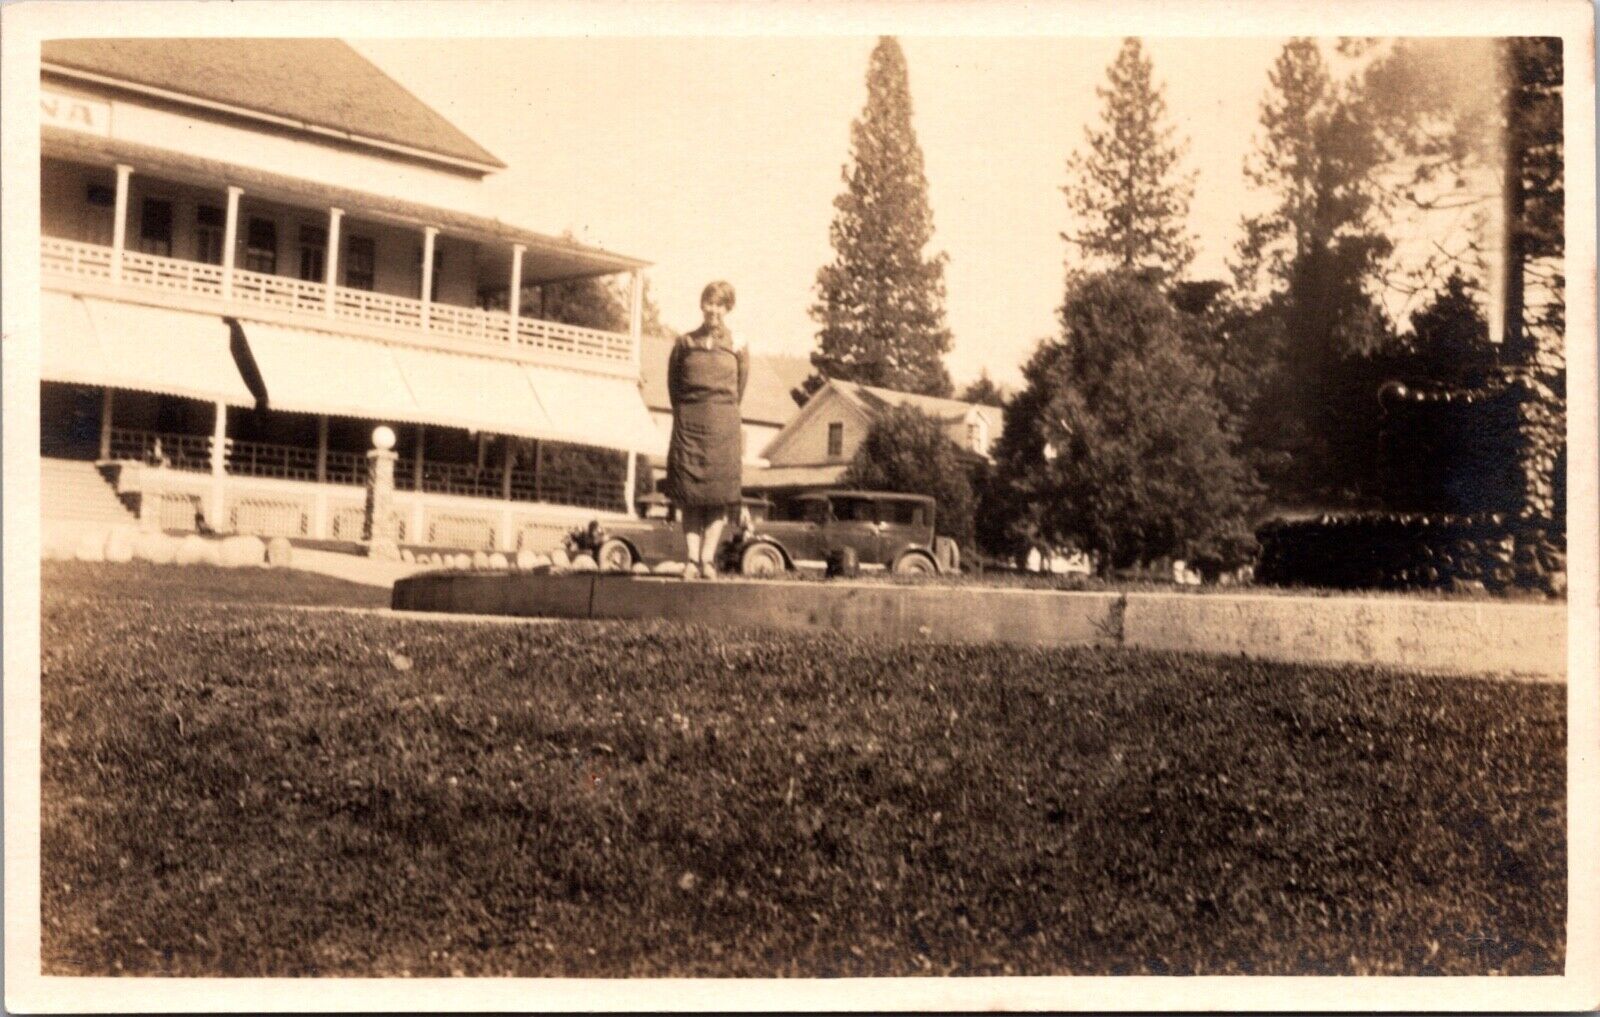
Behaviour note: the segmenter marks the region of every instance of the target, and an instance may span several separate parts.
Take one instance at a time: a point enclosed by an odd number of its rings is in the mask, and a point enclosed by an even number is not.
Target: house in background
[[[745,468],[747,472],[767,464],[761,456],[768,445],[800,410],[789,392],[799,387],[813,370],[806,358],[777,355],[752,354],[745,393],[741,408]],[[641,369],[644,400],[661,435],[661,449],[665,449],[671,433],[672,413],[666,378],[667,364],[675,339],[646,335],[641,340]],[[664,473],[664,458],[652,458],[652,465],[658,477]]]
[[[641,272],[646,263],[479,214],[482,180],[505,165],[347,45],[334,39],[204,39],[51,40],[42,50],[41,443],[45,524],[130,522],[179,530],[203,523],[216,531],[334,540],[360,540],[368,453],[376,424],[389,424],[398,435],[396,522],[403,545],[487,549],[554,546],[571,525],[630,507],[637,457],[660,443],[639,391]],[[629,277],[632,302],[628,332],[600,331],[529,317],[518,304],[524,285],[618,274]],[[484,293],[509,294],[507,310],[486,310]]]
[[[805,491],[837,486],[866,434],[882,413],[895,406],[913,407],[940,422],[951,441],[963,451],[987,460],[1003,424],[1002,409],[995,406],[913,394],[830,379],[768,444],[763,454],[768,467],[746,472],[744,480],[747,491],[781,498]]]

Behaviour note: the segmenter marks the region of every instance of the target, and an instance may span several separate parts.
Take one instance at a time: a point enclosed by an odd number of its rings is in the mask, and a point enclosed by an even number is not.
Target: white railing
[[[211,468],[211,437],[206,435],[163,433],[113,428],[110,434],[110,456],[113,460],[138,462],[149,465],[194,472],[208,472]]]
[[[42,240],[42,270],[47,274],[65,275],[83,278],[110,278],[112,248],[52,238],[45,236]]]
[[[133,251],[124,251],[122,277],[124,283],[145,288],[217,296],[222,294],[223,272],[221,266],[198,262],[187,261]]]
[[[551,353],[618,364],[631,362],[633,351],[630,335],[525,317],[512,318],[504,312],[449,305],[345,287],[333,287],[332,319],[392,329],[412,337],[426,336],[457,341]],[[232,282],[232,303],[265,307],[325,328],[330,316],[326,285],[234,267]],[[179,293],[222,301],[224,277],[222,266],[124,250],[120,285],[138,290]],[[46,236],[41,242],[42,270],[48,276],[109,281],[112,275],[112,248]]]

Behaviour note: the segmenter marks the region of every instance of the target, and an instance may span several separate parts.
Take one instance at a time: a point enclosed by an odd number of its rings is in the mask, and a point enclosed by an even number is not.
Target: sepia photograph
[[[1299,1007],[1596,1005],[1592,851],[1595,628],[1593,14],[1587,3],[1465,5],[1415,26],[1252,4],[1150,3],[1116,16],[1066,4],[1031,12],[862,6],[545,4],[21,5],[6,10],[5,518],[8,1009],[188,1009],[225,997],[244,1009],[995,1008],[1245,1006],[1250,985],[1325,985]]]

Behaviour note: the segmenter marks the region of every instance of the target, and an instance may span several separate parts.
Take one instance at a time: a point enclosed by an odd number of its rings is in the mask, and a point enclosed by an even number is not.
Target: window
[[[246,252],[243,266],[248,270],[267,274],[275,274],[277,267],[277,245],[276,224],[271,220],[252,216],[249,222],[246,239]]]
[[[320,282],[325,280],[326,268],[327,233],[324,228],[310,225],[302,225],[299,230],[300,257],[299,276],[303,281]]]
[[[114,208],[115,204],[115,188],[97,184],[88,184],[86,192],[86,200],[89,205],[97,207]]]
[[[374,289],[375,275],[375,243],[370,237],[350,236],[347,242],[344,263],[344,283],[347,287],[369,291]]]
[[[172,242],[173,210],[171,202],[153,198],[145,198],[142,203],[140,234],[140,250],[145,253],[166,256],[170,256],[172,252]]]
[[[196,261],[220,266],[223,260],[223,244],[225,232],[225,221],[223,209],[213,206],[201,205],[196,207]]]
[[[832,458],[842,457],[843,452],[843,430],[844,426],[842,422],[832,422],[828,424],[827,441],[827,455]]]

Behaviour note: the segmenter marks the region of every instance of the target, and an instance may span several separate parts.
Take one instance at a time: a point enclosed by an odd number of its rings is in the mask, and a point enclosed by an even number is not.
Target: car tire
[[[922,552],[913,551],[903,554],[894,562],[893,573],[897,575],[938,575],[938,568],[933,558]]]
[[[740,573],[745,576],[755,577],[783,574],[786,570],[782,552],[776,547],[767,543],[754,543],[745,548],[740,557]]]
[[[634,563],[633,554],[627,543],[620,539],[612,538],[602,542],[596,553],[596,562],[600,571],[619,572],[631,571]]]

